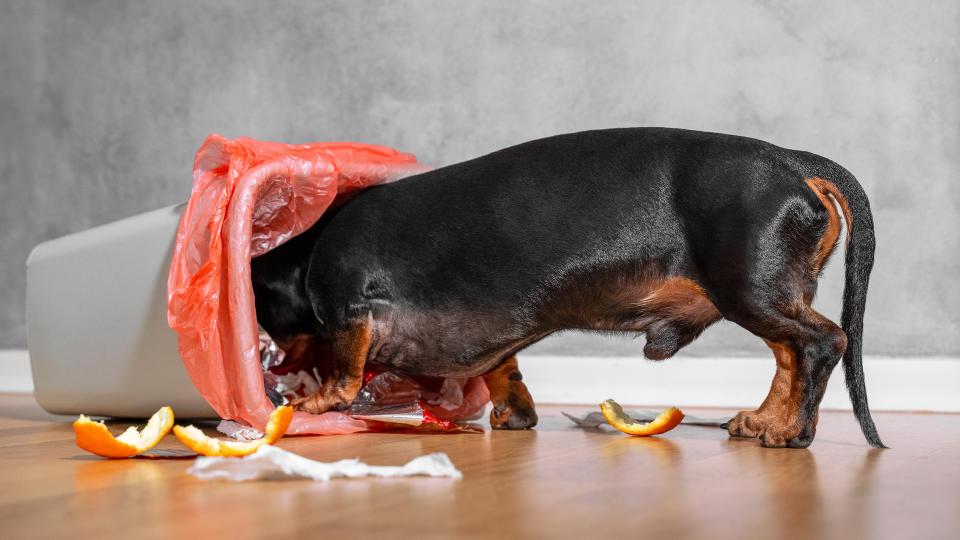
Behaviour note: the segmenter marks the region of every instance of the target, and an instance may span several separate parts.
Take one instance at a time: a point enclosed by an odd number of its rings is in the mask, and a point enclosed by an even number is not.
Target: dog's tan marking
[[[722,315],[713,303],[707,296],[703,288],[693,281],[682,277],[672,277],[658,283],[652,288],[651,292],[638,302],[639,306],[647,310],[661,314],[670,319],[705,326],[719,319]]]
[[[819,199],[828,212],[828,225],[817,246],[811,262],[810,272],[812,277],[817,278],[835,248],[840,235],[841,223],[840,216],[834,204],[830,199],[831,196],[839,204],[847,225],[847,241],[849,242],[851,231],[851,213],[847,200],[839,191],[835,184],[820,178],[816,177],[805,180],[805,182]]]

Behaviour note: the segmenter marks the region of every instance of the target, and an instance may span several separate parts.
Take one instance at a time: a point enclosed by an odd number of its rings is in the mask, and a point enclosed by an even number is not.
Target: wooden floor
[[[875,415],[881,434],[891,450],[868,449],[849,412],[823,412],[817,439],[808,450],[760,448],[755,440],[731,440],[721,429],[683,426],[659,438],[631,438],[618,433],[586,432],[572,427],[559,411],[584,412],[586,407],[540,406],[541,424],[534,431],[443,435],[382,434],[285,438],[278,446],[323,462],[356,456],[372,464],[397,465],[428,452],[445,451],[465,476],[460,480],[424,478],[226,483],[199,480],[185,473],[193,460],[105,460],[85,453],[74,445],[70,419],[45,414],[28,395],[0,394],[0,538],[245,538],[314,536],[331,538],[453,537],[540,538],[807,538],[868,539],[897,538],[960,538],[960,415],[887,413]],[[731,411],[689,409],[690,413],[714,416]],[[167,436],[160,448],[180,448],[174,437]]]

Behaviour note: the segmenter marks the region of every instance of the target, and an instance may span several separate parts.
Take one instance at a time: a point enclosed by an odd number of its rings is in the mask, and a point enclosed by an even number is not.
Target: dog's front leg
[[[364,318],[345,325],[334,333],[334,363],[330,374],[323,383],[319,391],[311,395],[291,402],[296,410],[317,414],[332,410],[342,411],[347,409],[354,399],[362,386],[363,371],[372,340],[372,316],[369,312]]]
[[[532,398],[522,379],[515,356],[510,356],[495,368],[483,376],[484,380],[489,391],[493,407],[490,417],[490,424],[493,429],[510,429],[514,430],[527,429],[536,425],[538,419]]]

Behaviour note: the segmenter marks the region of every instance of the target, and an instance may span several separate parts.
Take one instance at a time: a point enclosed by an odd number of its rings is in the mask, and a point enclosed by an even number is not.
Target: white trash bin
[[[176,334],[169,328],[166,316],[167,277],[179,219],[185,205],[174,205],[38,244],[27,260],[27,318],[28,342],[36,399],[49,413],[97,415],[119,417],[148,417],[163,405],[171,406],[178,418],[217,416],[195,389],[178,354]]]

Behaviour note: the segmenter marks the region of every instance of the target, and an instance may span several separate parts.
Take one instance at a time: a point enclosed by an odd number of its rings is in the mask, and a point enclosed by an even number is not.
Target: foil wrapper
[[[264,371],[282,364],[285,356],[284,352],[261,326],[259,329],[259,352],[261,365]]]

